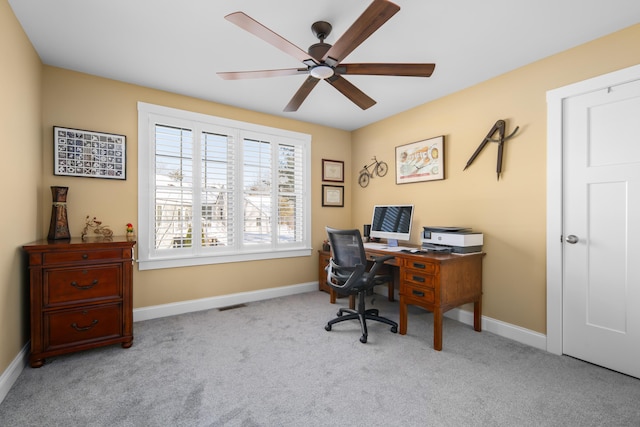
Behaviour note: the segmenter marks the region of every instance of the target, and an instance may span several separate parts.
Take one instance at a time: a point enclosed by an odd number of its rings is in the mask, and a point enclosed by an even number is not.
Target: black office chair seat
[[[349,320],[359,320],[362,334],[360,341],[366,344],[368,337],[366,320],[378,321],[391,326],[390,331],[397,334],[398,327],[397,323],[387,318],[379,316],[379,309],[365,309],[365,298],[368,292],[378,285],[387,283],[394,279],[389,275],[381,275],[375,274],[386,260],[393,258],[393,255],[385,256],[376,258],[370,270],[366,271],[367,262],[361,236],[359,230],[338,230],[327,227],[327,232],[332,248],[332,257],[327,268],[327,284],[341,295],[356,295],[358,299],[356,309],[340,308],[337,313],[337,317],[329,321],[325,327],[326,331],[331,331],[334,324]]]

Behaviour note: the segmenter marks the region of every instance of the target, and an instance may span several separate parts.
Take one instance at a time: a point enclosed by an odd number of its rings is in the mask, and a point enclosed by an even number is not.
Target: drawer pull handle
[[[412,293],[417,296],[423,297],[425,296],[424,292],[415,290],[412,290]]]
[[[87,253],[83,253],[85,254],[82,254],[82,258],[84,259],[88,259],[89,255]]]
[[[423,283],[425,282],[425,278],[423,277],[417,276],[413,276],[413,279],[414,281]]]
[[[426,267],[426,265],[422,263],[420,263],[414,262],[413,265],[414,268],[418,268],[425,269]]]
[[[80,290],[87,290],[92,288],[98,284],[98,280],[96,279],[95,279],[88,285],[79,285],[77,282],[73,281],[69,284],[72,286]]]
[[[98,321],[97,319],[94,319],[89,326],[83,327],[79,327],[75,322],[71,324],[71,328],[72,327],[77,331],[81,332],[83,331],[87,331],[91,329],[96,325],[97,325]]]

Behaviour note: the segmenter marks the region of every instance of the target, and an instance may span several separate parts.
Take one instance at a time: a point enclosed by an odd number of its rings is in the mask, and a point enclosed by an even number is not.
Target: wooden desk
[[[407,333],[407,305],[416,305],[433,312],[434,318],[434,350],[442,350],[442,325],[443,315],[446,311],[467,303],[474,303],[474,330],[481,332],[482,265],[483,253],[477,253],[464,255],[431,253],[425,254],[413,254],[402,252],[392,252],[380,250],[366,249],[367,259],[392,254],[396,256],[386,263],[397,268],[398,274],[393,274],[399,286],[400,298],[400,312],[399,327],[401,336]],[[329,252],[320,253],[320,271],[324,272],[324,259],[328,263]]]

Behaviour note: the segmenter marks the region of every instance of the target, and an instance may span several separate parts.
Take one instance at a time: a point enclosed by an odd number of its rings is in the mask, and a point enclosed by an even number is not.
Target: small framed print
[[[401,184],[444,179],[444,136],[436,137],[400,146],[396,147],[396,184]]]
[[[340,182],[344,182],[344,161],[322,159],[322,181]]]
[[[344,186],[322,185],[322,206],[333,207],[344,207]]]
[[[54,126],[54,175],[100,178],[126,180],[126,137],[122,135],[66,128]]]

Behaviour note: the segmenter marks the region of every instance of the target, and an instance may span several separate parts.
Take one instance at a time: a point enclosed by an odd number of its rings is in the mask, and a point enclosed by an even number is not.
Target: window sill
[[[183,257],[175,257],[157,258],[145,260],[137,260],[138,264],[139,270],[149,270],[193,266],[252,261],[285,258],[311,256],[312,248],[306,248],[304,249],[297,249],[277,251],[246,253],[210,256],[212,255],[195,256],[191,255]]]

